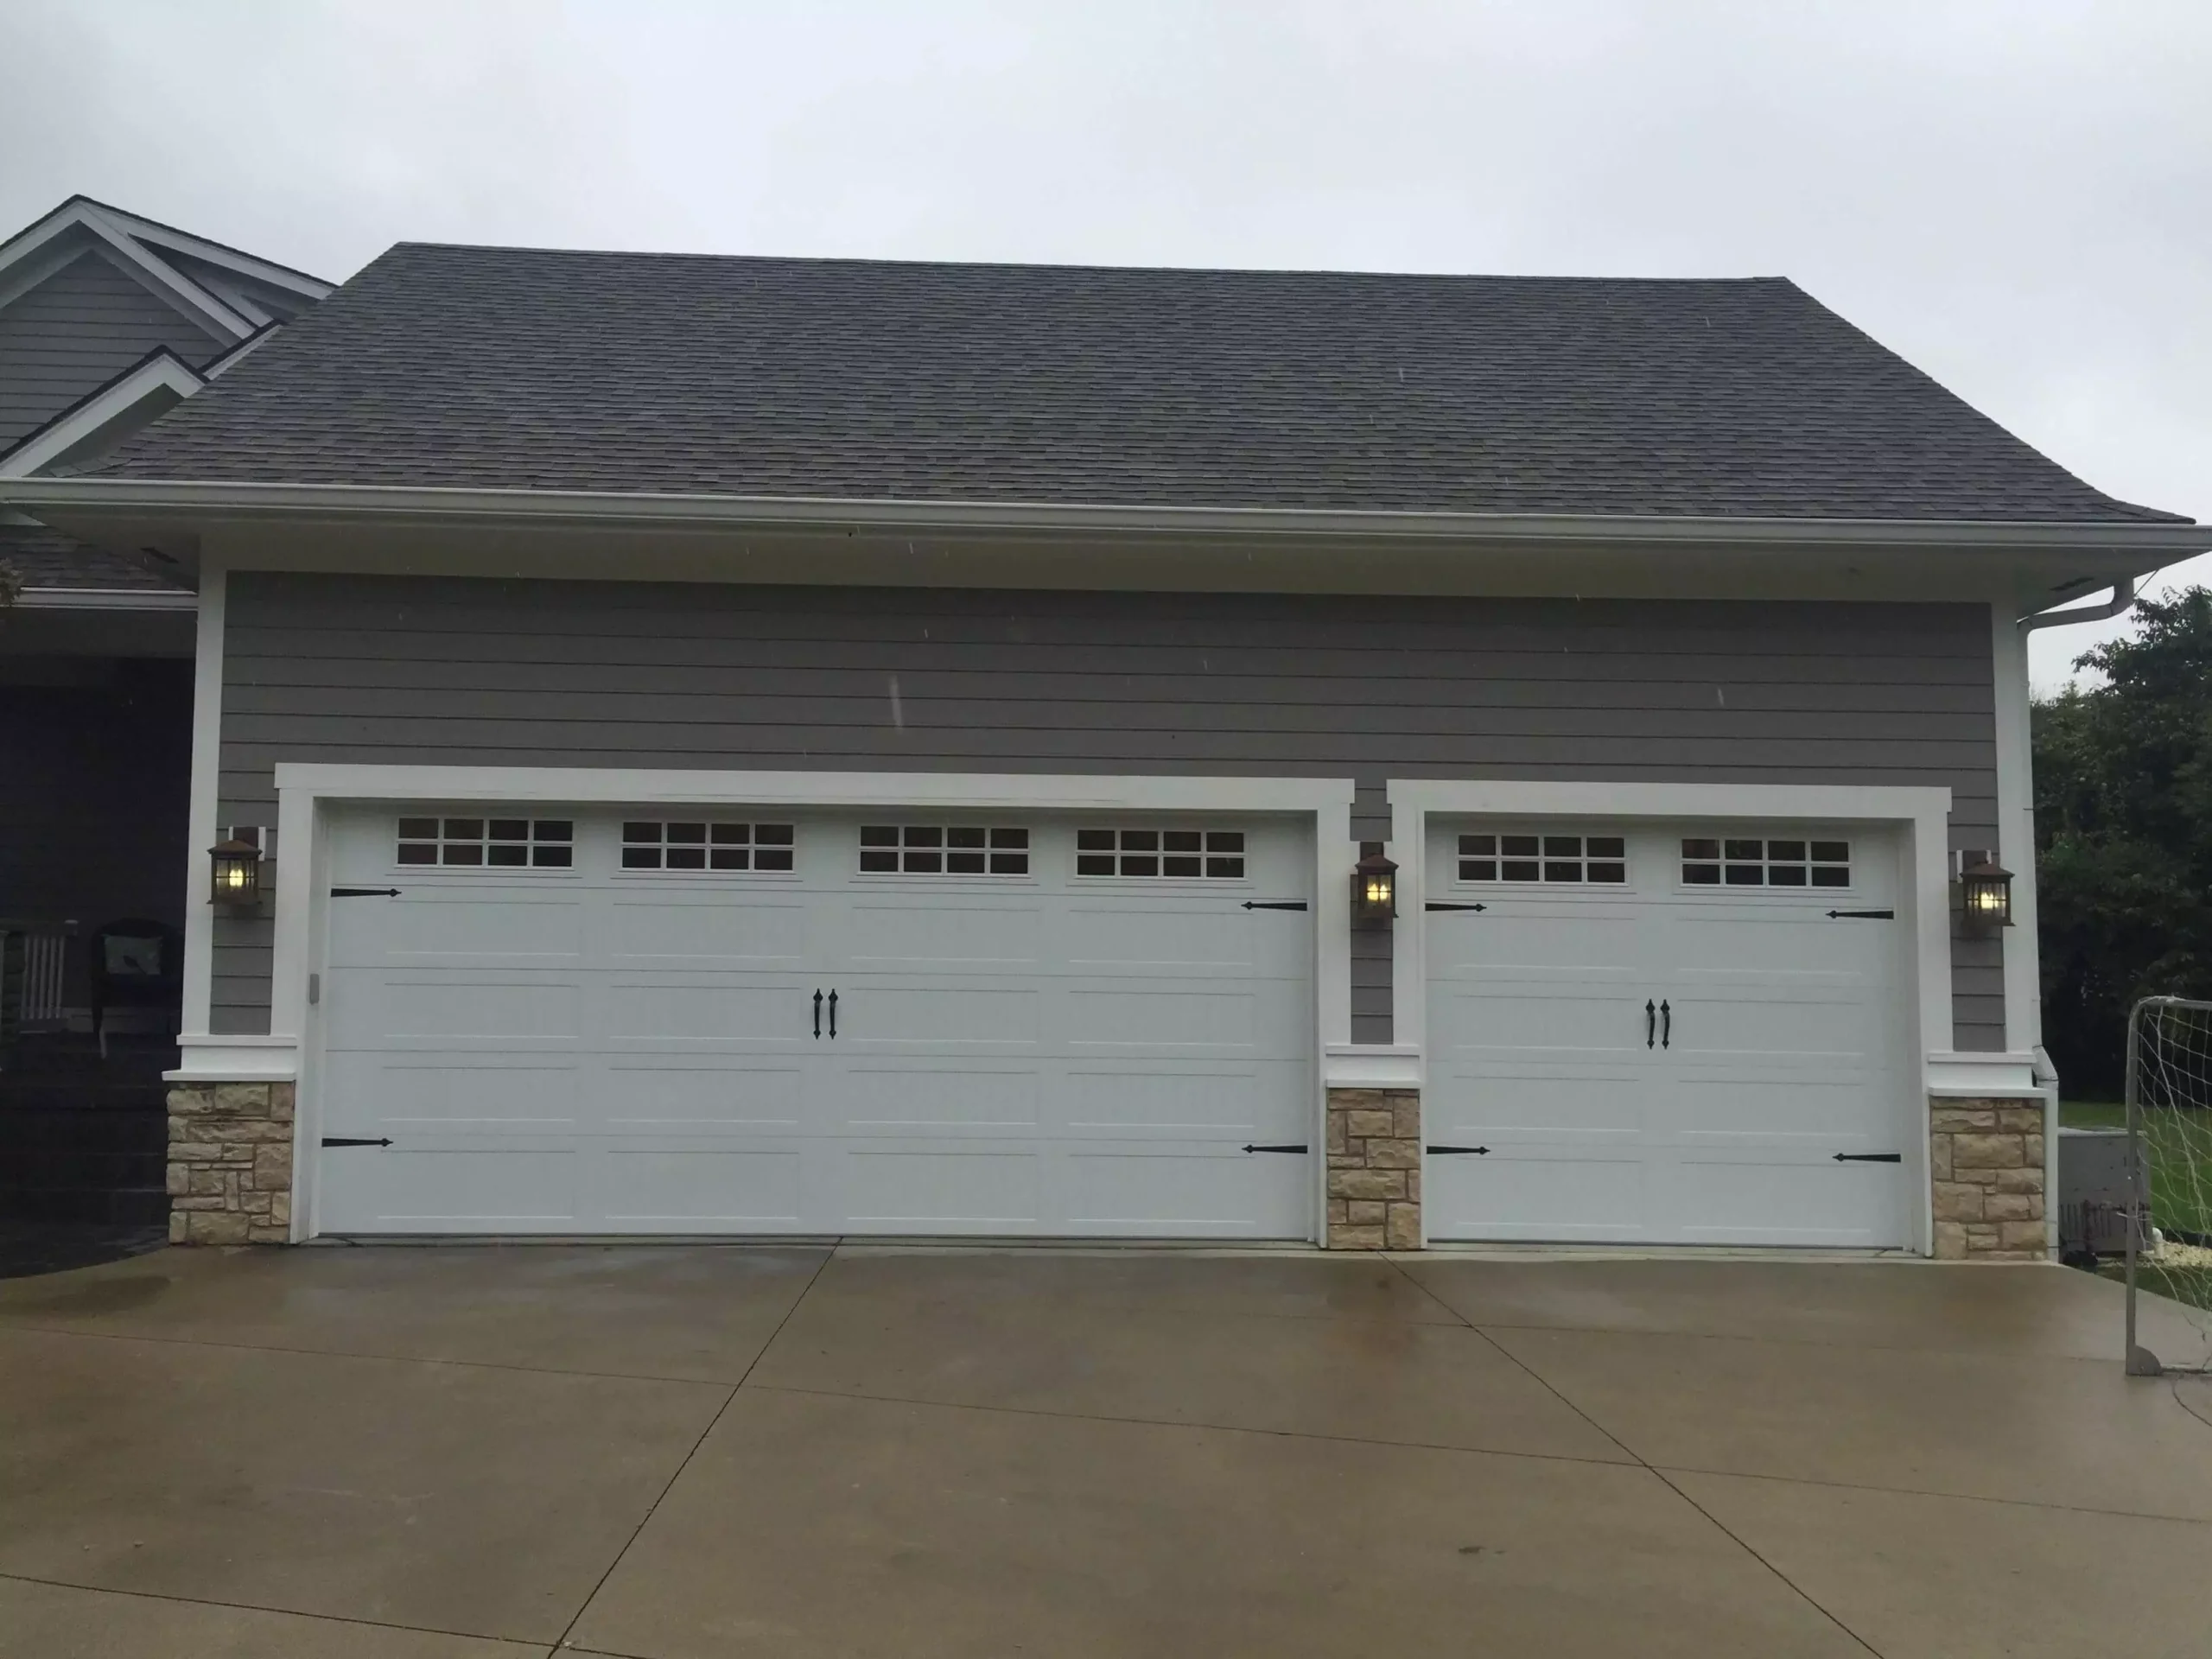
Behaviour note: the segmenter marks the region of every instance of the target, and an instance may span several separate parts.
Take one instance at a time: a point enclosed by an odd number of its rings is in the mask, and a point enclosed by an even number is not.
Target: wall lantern
[[[212,873],[210,903],[225,906],[248,906],[258,903],[261,894],[263,855],[261,849],[251,842],[233,837],[220,842],[210,849]]]
[[[2013,874],[1997,865],[1988,852],[1971,852],[1961,855],[1960,877],[1964,918],[1970,931],[1983,932],[2012,925],[2011,887]]]
[[[1351,904],[1354,925],[1365,927],[1389,927],[1395,915],[1395,875],[1398,866],[1383,854],[1382,842],[1362,842],[1362,856],[1356,866],[1351,878]]]

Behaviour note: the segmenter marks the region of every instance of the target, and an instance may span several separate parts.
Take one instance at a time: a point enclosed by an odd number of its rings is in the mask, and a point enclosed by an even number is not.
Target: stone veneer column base
[[[2044,1108],[2014,1098],[1971,1099],[1938,1098],[1930,1101],[1932,1198],[1935,1255],[1941,1261],[2038,1262],[2047,1258],[2044,1179]]]
[[[1325,1101],[1327,1167],[1325,1246],[1332,1249],[1417,1249],[1421,1248],[1421,1114],[1419,1092],[1411,1090],[1332,1088]]]
[[[168,1095],[169,1141],[166,1183],[172,1199],[168,1236],[174,1244],[283,1243],[289,1240],[295,1084],[283,1082],[178,1084]]]

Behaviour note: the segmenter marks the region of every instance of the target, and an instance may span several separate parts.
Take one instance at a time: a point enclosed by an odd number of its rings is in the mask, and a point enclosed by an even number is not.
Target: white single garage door
[[[1853,827],[1558,824],[1431,819],[1425,921],[1429,963],[1427,1211],[1433,1238],[1880,1247],[1907,1244],[1912,1112],[1903,1033],[1909,924],[1897,914],[1900,875],[1896,838]]]
[[[317,1231],[334,1233],[832,1233],[1303,1237],[1313,1230],[1312,1158],[1244,1148],[1307,1143],[1314,1111],[1311,832],[1281,819],[926,812],[424,807],[335,814],[321,1039]]]

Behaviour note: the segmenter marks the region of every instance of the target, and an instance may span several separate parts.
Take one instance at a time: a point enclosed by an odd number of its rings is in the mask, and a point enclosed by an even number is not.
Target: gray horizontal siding
[[[1357,778],[1355,836],[1389,838],[1383,779],[1399,776],[1945,785],[1955,791],[1954,846],[1990,845],[1996,816],[1988,613],[1970,605],[1363,598],[721,587],[237,574],[230,579],[222,770],[226,822],[267,821],[277,760],[444,764],[1314,774]],[[217,965],[220,1029],[266,1028],[266,933],[226,925]],[[2002,1042],[1997,948],[1962,941],[1954,982],[1957,1043],[1986,1049]],[[1357,943],[1351,972],[1355,1037],[1377,1042],[1390,1037],[1387,938]]]
[[[87,252],[0,310],[0,448],[4,448],[130,367],[156,347],[165,346],[197,367],[216,353],[224,343],[97,252]]]

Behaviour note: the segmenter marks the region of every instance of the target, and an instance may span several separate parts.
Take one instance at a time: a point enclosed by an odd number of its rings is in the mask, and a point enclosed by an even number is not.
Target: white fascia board
[[[0,458],[0,480],[29,477],[137,407],[147,397],[166,391],[181,400],[190,397],[207,384],[204,378],[178,358],[164,350],[49,423]]]
[[[1836,549],[1887,547],[2077,550],[2141,556],[2154,563],[2212,550],[2212,525],[2197,524],[1714,518],[1560,514],[1341,511],[1035,503],[952,502],[220,481],[76,478],[8,486],[4,499],[27,506],[173,514],[181,518],[351,519],[569,527],[821,528],[1108,534],[1154,532],[1200,537],[1314,537]]]
[[[19,592],[14,603],[17,608],[111,612],[194,612],[199,607],[199,596],[193,592],[170,588],[126,589],[110,588],[35,588]]]

